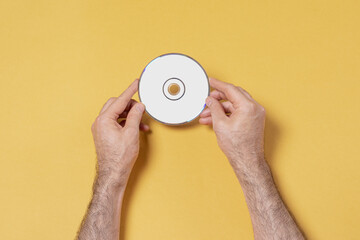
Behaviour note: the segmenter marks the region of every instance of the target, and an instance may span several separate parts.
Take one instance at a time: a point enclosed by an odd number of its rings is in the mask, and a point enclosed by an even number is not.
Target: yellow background
[[[282,197],[309,239],[360,239],[360,201],[360,111],[360,1],[336,1],[314,0],[284,1],[90,1],[0,0],[0,7],[0,160],[0,239],[73,239],[89,202],[96,162],[90,127],[103,104],[109,97],[118,95],[136,78],[151,59],[163,53],[178,52],[190,55],[201,63],[209,75],[241,86],[249,91],[267,110],[266,140],[266,154]],[[148,239],[167,240],[183,240],[252,239],[251,223],[241,188],[226,159],[217,146],[215,137],[210,128],[195,123],[184,127],[168,127],[147,118],[153,132],[142,138],[142,151],[133,173],[125,198],[121,239],[132,240]]]

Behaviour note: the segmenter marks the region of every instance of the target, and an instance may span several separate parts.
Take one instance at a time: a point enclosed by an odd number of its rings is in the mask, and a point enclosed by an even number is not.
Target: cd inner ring
[[[171,84],[170,84],[168,88],[168,92],[172,95],[176,95],[178,94],[180,90],[180,86],[178,84],[174,83],[173,83]]]
[[[178,78],[171,78],[167,80],[164,82],[162,90],[166,98],[173,101],[178,100],[185,94],[185,86],[183,82]],[[176,91],[173,90],[175,89]]]

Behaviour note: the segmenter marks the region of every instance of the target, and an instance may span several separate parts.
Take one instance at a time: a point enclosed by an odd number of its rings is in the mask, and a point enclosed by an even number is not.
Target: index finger
[[[225,82],[220,81],[214,78],[209,78],[210,86],[220,91],[225,94],[226,98],[235,105],[240,104],[243,102],[248,101],[247,97],[233,85]]]
[[[124,110],[128,104],[132,97],[136,92],[138,89],[138,79],[136,79],[136,80],[132,82],[128,88],[104,111],[103,115],[104,114],[114,118],[115,119],[117,119],[119,116]]]

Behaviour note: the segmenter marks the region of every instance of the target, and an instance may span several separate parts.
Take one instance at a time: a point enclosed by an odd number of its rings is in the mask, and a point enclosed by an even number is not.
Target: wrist
[[[97,172],[97,181],[99,181],[101,185],[105,185],[114,188],[125,188],[127,184],[129,178],[135,161],[128,158],[123,157],[115,158],[106,158],[105,161],[103,157],[98,159]]]
[[[94,184],[94,191],[113,193],[117,195],[124,193],[127,183],[128,178],[120,177],[117,176],[113,174],[101,174],[99,171]]]
[[[266,161],[264,156],[264,152],[259,150],[257,151],[252,151],[247,150],[243,151],[238,151],[228,156],[227,157],[229,161],[233,168],[238,168],[240,169],[245,168],[250,170],[251,169],[257,167],[262,164],[267,162]]]
[[[250,154],[245,154],[228,159],[233,168],[240,182],[244,181],[251,182],[259,181],[262,179],[267,179],[272,178],[271,171],[266,161],[263,153],[254,153]]]

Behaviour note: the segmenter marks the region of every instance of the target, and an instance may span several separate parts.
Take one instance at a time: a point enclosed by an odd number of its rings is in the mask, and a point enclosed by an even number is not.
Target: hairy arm
[[[246,156],[244,160],[252,164],[248,166],[240,166],[234,167],[235,173],[242,187],[250,214],[254,231],[255,239],[304,239],[294,220],[286,208],[278,192],[272,177],[270,169],[263,157],[253,156]]]
[[[252,221],[255,239],[305,239],[285,206],[278,192],[272,177],[270,169],[264,158],[264,137],[265,111],[263,107],[259,104],[242,88],[214,79],[210,79],[210,84],[215,90],[211,92],[206,102],[208,108],[203,111],[200,116],[199,123],[207,125],[212,125],[217,137],[218,145],[225,154],[234,170],[243,190]]]
[[[78,235],[78,240],[93,240],[97,239],[106,240],[119,240],[121,207],[126,187],[131,171],[139,152],[139,129],[145,131],[149,130],[150,127],[140,122],[144,111],[144,106],[131,98],[137,90],[138,80],[136,80],[117,98],[111,98],[106,102],[99,115],[92,126],[92,130],[97,156],[97,176],[94,183],[93,190],[93,195],[86,214],[82,222]],[[123,119],[120,123],[117,121]]]
[[[105,179],[101,180],[97,178],[94,184],[92,200],[91,200],[86,216],[83,221],[81,226],[81,230],[78,237],[80,239],[118,239],[120,230],[120,223],[121,207],[124,194],[125,190],[125,186],[119,187],[113,185],[110,180]]]

